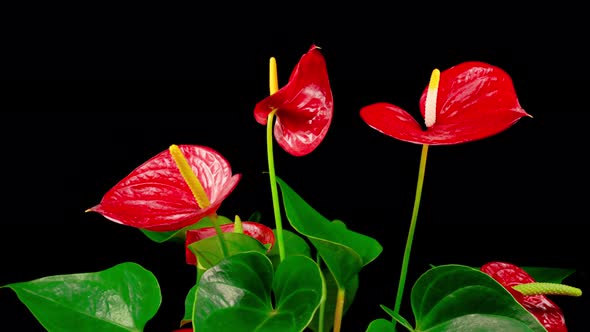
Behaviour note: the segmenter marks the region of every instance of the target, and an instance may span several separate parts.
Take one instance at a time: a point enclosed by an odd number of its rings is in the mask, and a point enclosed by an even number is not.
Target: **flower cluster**
[[[184,314],[179,316],[179,325],[170,328],[176,331],[290,331],[339,332],[348,309],[355,299],[360,271],[381,254],[384,249],[377,240],[349,229],[344,221],[328,219],[306,202],[293,188],[275,174],[273,142],[293,157],[303,157],[313,152],[325,138],[332,123],[334,104],[325,60],[319,47],[312,45],[292,71],[287,84],[279,89],[275,58],[270,59],[269,95],[254,105],[254,120],[266,128],[269,183],[274,213],[274,227],[261,223],[259,215],[226,217],[218,214],[220,207],[241,181],[241,174],[233,174],[229,160],[210,147],[188,144],[172,145],[136,168],[104,194],[101,201],[86,211],[100,214],[109,220],[139,230],[155,242],[176,241],[182,245],[186,263],[195,267],[196,283],[187,291]],[[380,306],[389,318],[377,318],[367,324],[367,332],[396,331],[398,324],[410,331],[567,331],[564,313],[548,297],[560,295],[581,296],[581,290],[560,283],[573,271],[559,272],[550,268],[522,268],[507,262],[488,262],[479,267],[456,265],[434,266],[413,283],[410,302],[414,313],[414,324],[400,315],[412,240],[415,231],[429,146],[460,144],[490,137],[508,129],[523,117],[532,117],[521,107],[510,76],[500,68],[486,63],[473,61],[462,63],[442,71],[435,69],[419,100],[423,124],[397,105],[381,102],[360,108],[360,117],[368,126],[392,138],[422,147],[417,193],[401,268],[394,308]],[[53,331],[142,331],[161,305],[161,296],[156,277],[138,264],[127,262],[99,272],[54,276],[2,286],[12,289],[46,329]],[[282,215],[287,217],[289,228],[283,225]]]

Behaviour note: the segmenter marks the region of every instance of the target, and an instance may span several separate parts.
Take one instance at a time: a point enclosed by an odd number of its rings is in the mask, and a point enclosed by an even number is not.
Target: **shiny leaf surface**
[[[274,331],[297,332],[303,331],[310,322],[324,295],[324,283],[318,266],[310,258],[303,256],[287,256],[281,263],[275,273],[271,262],[265,255],[255,252],[247,252],[231,256],[205,272],[201,278],[197,292],[193,321],[196,331],[203,332],[251,332]],[[276,303],[273,308],[272,295]]]
[[[436,123],[427,129],[404,109],[392,104],[381,102],[363,107],[360,112],[361,118],[371,127],[387,135],[400,140],[418,144],[441,145],[464,143],[492,136],[506,130],[521,118],[529,115],[520,105],[510,76],[500,68],[481,62],[472,61],[462,63],[441,72],[436,107]],[[424,118],[427,87],[421,96],[419,105],[421,114]]]
[[[198,282],[194,285],[193,285],[187,294],[185,298],[184,313],[183,319],[181,320],[180,325],[183,326],[192,322],[193,307],[194,307],[195,298]]]
[[[296,255],[303,255],[311,258],[311,251],[309,246],[307,242],[301,237],[297,234],[283,228],[283,237],[285,245],[285,256]],[[276,270],[280,262],[280,255],[279,251],[278,246],[273,246],[267,255],[271,260]],[[276,230],[273,231],[276,238]]]
[[[547,331],[526,309],[521,306],[505,288],[488,275],[476,269],[460,265],[441,265],[433,268],[424,273],[413,286],[411,294],[411,303],[416,322],[416,331],[452,331],[461,332],[484,331]]]
[[[360,272],[361,268],[378,257],[382,251],[382,247],[375,239],[347,229],[344,223],[338,220],[331,222],[324,217],[309,205],[290,187],[281,179],[277,178],[282,194],[285,211],[291,226],[300,233],[308,237],[334,276],[339,288],[344,289],[350,280]]]
[[[215,265],[225,258],[217,235],[188,244],[187,248],[197,257],[198,267],[206,270]],[[239,233],[223,233],[229,256],[248,251],[254,251],[265,254],[268,250],[261,242],[247,235]]]
[[[104,332],[129,331],[142,331],[147,322],[154,317],[161,303],[160,287],[154,275],[149,271],[137,264],[128,262],[120,264],[100,272],[51,276],[25,282],[14,283],[4,286],[12,289],[45,329],[49,331],[71,332],[88,331]]]
[[[558,305],[544,295],[537,295],[525,296],[521,293],[513,289],[513,286],[536,281],[525,271],[516,265],[504,262],[489,262],[481,267],[481,271],[489,275],[503,286],[518,302],[538,319],[549,332],[567,332],[564,315]]]
[[[241,176],[240,174],[232,175],[231,167],[225,158],[215,151],[207,147],[192,145],[180,145],[179,147],[194,172],[203,186],[211,205],[204,208],[198,205],[189,187],[182,176],[168,150],[161,152],[134,170],[105,194],[100,203],[88,210],[101,214],[108,219],[121,224],[152,231],[175,231],[197,222],[203,218],[215,213],[223,201],[235,188]]]
[[[274,246],[275,240],[275,235],[272,229],[260,223],[247,221],[242,221],[242,229],[244,234],[257,240],[264,245],[268,245],[270,247],[267,251]],[[193,243],[217,235],[216,231],[214,227],[202,227],[204,228],[191,229],[186,232],[185,253],[187,264],[196,265],[197,263],[197,259],[193,252],[189,248],[188,246]],[[223,233],[232,233],[235,229],[235,223],[227,223],[219,226]]]

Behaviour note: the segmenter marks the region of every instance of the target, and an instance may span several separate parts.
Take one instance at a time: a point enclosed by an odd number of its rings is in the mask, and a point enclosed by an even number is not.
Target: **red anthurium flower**
[[[494,135],[507,129],[523,116],[531,116],[522,109],[517,98],[510,76],[500,68],[481,62],[472,61],[459,64],[441,72],[437,90],[433,97],[432,110],[428,110],[427,98],[429,87],[424,90],[420,100],[420,111],[427,123],[423,126],[404,110],[397,106],[383,102],[372,104],[361,109],[360,114],[362,118],[368,125],[385,134],[400,140],[413,143],[435,145],[455,144],[477,140]]]
[[[260,223],[247,221],[242,221],[242,227],[243,233],[259,241],[263,244],[270,244],[267,250],[271,249],[275,242],[275,237],[272,229]],[[196,265],[197,260],[193,252],[188,249],[188,245],[203,239],[217,235],[216,231],[214,227],[205,227],[207,228],[194,229],[188,230],[186,234],[185,247],[187,264]],[[225,233],[234,232],[234,223],[220,225],[221,230]]]
[[[182,153],[187,166],[196,176],[206,197],[206,204],[198,203],[193,192],[184,178],[170,150],[161,152],[134,170],[105,194],[100,203],[87,210],[100,213],[105,217],[115,222],[134,227],[154,231],[172,231],[181,229],[197,222],[206,216],[215,214],[222,202],[233,190],[241,177],[241,174],[232,175],[231,167],[225,158],[211,148],[194,145],[181,145],[175,146]]]
[[[539,320],[542,325],[550,332],[567,332],[567,329],[562,311],[554,302],[550,300],[544,295],[530,295],[526,296],[513,288],[514,286],[536,282],[529,274],[519,267],[515,265],[503,262],[491,262],[481,266],[481,271],[489,275],[506,288],[523,307],[524,307]]]
[[[299,62],[291,74],[289,81],[285,86],[256,104],[254,114],[256,121],[266,126],[269,114],[276,109],[276,119],[274,127],[274,136],[280,146],[291,155],[302,156],[311,152],[319,145],[326,135],[333,116],[333,99],[324,58],[316,46],[312,45],[308,52],[302,56]]]

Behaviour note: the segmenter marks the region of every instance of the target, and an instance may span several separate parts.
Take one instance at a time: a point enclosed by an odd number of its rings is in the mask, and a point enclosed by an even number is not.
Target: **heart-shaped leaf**
[[[93,331],[97,332],[136,331],[143,331],[145,325],[157,312],[161,303],[161,295],[159,285],[154,275],[136,263],[127,262],[99,272],[51,276],[25,282],[14,283],[3,286],[12,289],[45,329],[52,331],[68,332]]]
[[[186,246],[197,256],[198,267],[206,270],[207,269],[219,263],[224,257],[223,251],[218,236],[215,236],[206,238],[193,243]],[[228,251],[228,255],[232,255],[248,251],[254,251],[262,253],[266,253],[268,249],[259,241],[245,234],[239,233],[223,233],[224,240],[226,243]]]
[[[377,258],[382,251],[382,247],[375,239],[347,229],[344,223],[338,220],[331,222],[325,218],[309,205],[290,187],[284,181],[277,177],[277,181],[281,189],[285,211],[291,226],[300,233],[308,237],[332,273],[340,289],[344,289],[350,280],[358,274],[362,267]]]
[[[285,248],[285,256],[296,255],[303,255],[311,258],[311,251],[309,246],[305,239],[294,233],[288,230],[282,229]],[[268,256],[276,269],[280,262],[280,257],[278,245],[274,245],[268,253]],[[276,229],[272,231],[275,233],[275,238],[278,238],[276,234]]]
[[[431,332],[440,331],[469,332],[476,331],[525,331],[546,332],[545,328],[540,324],[538,320],[516,301],[512,295],[501,285],[488,275],[478,270],[467,266],[457,265],[441,265],[433,268],[424,273],[416,282],[411,292],[411,302],[416,321],[416,331],[427,331]]]
[[[206,271],[201,278],[197,291],[193,321],[196,332],[256,332],[269,331],[298,332],[303,331],[310,322],[325,295],[325,285],[318,265],[311,259],[302,255],[287,256],[281,263],[275,273],[270,259],[263,254],[256,252],[246,252],[231,256]],[[270,298],[274,293],[274,301]]]

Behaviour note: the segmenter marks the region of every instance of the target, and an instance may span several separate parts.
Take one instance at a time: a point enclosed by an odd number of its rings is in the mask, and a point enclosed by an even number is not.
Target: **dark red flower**
[[[303,55],[291,74],[289,81],[285,86],[256,104],[254,111],[254,115],[257,122],[263,125],[267,125],[268,115],[276,109],[276,120],[274,126],[274,136],[280,146],[291,155],[300,156],[310,153],[319,145],[326,135],[333,117],[333,98],[324,57],[316,46],[312,45],[308,52]]]
[[[263,244],[270,244],[267,250],[271,249],[275,242],[275,237],[272,229],[260,223],[247,221],[242,221],[242,227],[243,233],[259,241]],[[197,260],[193,252],[189,250],[188,245],[203,239],[217,235],[216,231],[214,227],[206,227],[204,228],[188,230],[186,234],[185,247],[187,264],[193,265],[197,265]],[[220,225],[222,232],[227,233],[234,232],[234,223]]]
[[[400,140],[418,144],[440,145],[455,144],[472,141],[488,137],[504,131],[522,117],[529,116],[519,104],[510,76],[500,68],[481,62],[472,61],[459,64],[441,72],[436,101],[435,123],[428,126],[424,126],[415,120],[408,112],[397,106],[383,102],[372,104],[361,109],[360,114],[363,120],[371,127],[387,135]],[[422,117],[426,117],[426,105],[427,87],[422,94],[419,105]]]
[[[519,303],[538,319],[542,325],[546,328],[548,332],[567,332],[567,329],[562,311],[554,302],[550,300],[544,295],[532,295],[526,296],[512,288],[517,285],[531,283],[535,281],[529,274],[519,267],[515,265],[503,262],[491,262],[481,266],[481,271],[489,275],[507,289]]]
[[[233,190],[241,177],[241,174],[232,175],[231,167],[225,158],[211,148],[193,145],[179,145],[178,147],[201,184],[209,200],[209,206],[199,206],[191,190],[179,170],[169,150],[165,150],[152,158],[134,170],[105,194],[100,203],[87,210],[102,214],[106,218],[118,223],[138,228],[154,231],[172,231],[181,229],[197,222],[206,216],[215,214],[222,202]]]

